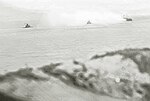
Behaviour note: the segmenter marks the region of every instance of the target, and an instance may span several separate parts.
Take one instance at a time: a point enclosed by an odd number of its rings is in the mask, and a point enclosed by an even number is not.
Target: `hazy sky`
[[[29,9],[36,10],[47,11],[46,17],[47,16],[48,16],[49,22],[53,25],[71,25],[69,24],[76,25],[80,25],[81,23],[85,23],[88,19],[93,21],[94,22],[100,23],[104,22],[105,23],[110,22],[117,21],[121,20],[121,15],[125,14],[132,15],[141,15],[150,14],[150,0],[0,0],[0,1],[18,8]]]
[[[1,1],[11,4],[15,6],[24,8],[33,9],[41,9],[39,10],[44,9],[44,10],[46,9],[50,9],[52,6],[59,7],[57,6],[61,7],[65,7],[63,8],[69,7],[78,8],[85,8],[87,7],[92,8],[90,7],[95,8],[99,8],[99,6],[110,9],[127,9],[125,10],[131,9],[129,10],[134,9],[141,9],[150,8],[149,5],[150,5],[150,1],[148,0],[0,0]],[[73,8],[69,8],[71,9]]]

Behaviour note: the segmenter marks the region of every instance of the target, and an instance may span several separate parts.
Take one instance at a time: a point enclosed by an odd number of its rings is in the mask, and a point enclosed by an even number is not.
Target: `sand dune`
[[[149,67],[150,49],[146,48],[141,49],[128,49],[111,52],[107,52],[106,54],[96,55],[91,59],[84,63],[75,60],[70,63],[69,62],[59,63],[52,63],[48,65],[43,66],[36,69],[29,68],[29,67],[12,72],[9,72],[5,74],[0,76],[0,91],[7,95],[11,96],[15,96],[22,99],[30,101],[30,100],[35,101],[47,101],[51,100],[56,101],[96,101],[126,101],[124,100],[131,101],[148,101],[150,97],[149,87],[150,85]],[[69,68],[65,66],[68,64]]]

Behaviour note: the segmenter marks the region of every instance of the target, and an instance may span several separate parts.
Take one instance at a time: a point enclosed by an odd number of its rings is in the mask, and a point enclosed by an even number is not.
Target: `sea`
[[[50,28],[31,28],[25,29],[21,28],[17,29],[0,29],[0,73],[20,69],[18,68],[31,67],[36,68],[45,65],[49,64],[53,62],[58,62],[70,60],[79,59],[85,60],[90,58],[93,55],[97,54],[101,54],[105,52],[128,48],[137,48],[150,47],[150,16],[145,16],[147,17],[137,17],[133,18],[133,21],[125,21],[115,24],[104,25],[96,26],[90,25],[86,26],[74,27]]]

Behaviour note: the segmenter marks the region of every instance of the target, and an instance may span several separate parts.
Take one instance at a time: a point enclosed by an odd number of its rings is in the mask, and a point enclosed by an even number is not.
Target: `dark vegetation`
[[[121,55],[125,58],[122,59],[130,59],[134,61],[137,65],[141,73],[147,72],[146,73],[150,74],[150,49],[148,48],[144,48],[142,49],[127,49],[121,50],[110,52],[108,52],[102,55],[96,55],[91,58],[92,59],[104,58],[105,57],[117,55]],[[140,56],[140,59],[137,58],[137,56]]]
[[[95,89],[94,88],[93,82],[90,82],[89,80],[94,77],[96,77],[96,75],[94,74],[92,74],[87,77],[86,78],[84,74],[88,71],[88,70],[85,65],[77,61],[73,61],[74,64],[77,65],[81,65],[82,69],[78,70],[80,69],[77,69],[73,70],[73,73],[70,73],[66,71],[61,69],[56,69],[58,68],[56,67],[61,65],[61,63],[52,64],[44,66],[40,68],[39,69],[44,72],[44,73],[50,75],[48,76],[53,76],[59,79],[66,84],[72,86],[77,87],[81,89],[90,89],[93,91],[97,90]],[[94,90],[92,90],[93,88]]]
[[[69,72],[64,69],[63,69],[56,68],[64,64],[62,63],[52,63],[48,65],[43,66],[37,69],[50,76],[52,76],[60,80],[64,83],[70,86],[78,88],[84,90],[99,94],[103,94],[114,97],[113,92],[114,90],[118,90],[118,94],[122,94],[121,93],[127,96],[132,98],[134,96],[134,92],[135,90],[138,94],[143,95],[142,99],[139,101],[150,101],[150,84],[145,84],[137,82],[136,83],[132,81],[124,79],[120,79],[120,83],[117,84],[113,79],[103,78],[103,76],[104,75],[100,74],[99,70],[95,70],[95,73],[89,73],[87,77],[85,74],[86,74],[90,71],[89,70],[84,63],[74,60],[73,63],[73,65],[78,65],[82,68],[72,70],[72,72]],[[129,59],[130,59],[135,63],[137,64],[138,68],[141,73],[148,73],[150,76],[150,49],[148,48],[145,48],[141,49],[128,49],[120,50],[112,52],[108,52],[104,54],[100,55],[96,55],[91,58],[92,60],[97,59],[119,55],[123,56],[122,60]],[[33,69],[31,68],[25,68],[14,72],[10,72],[5,74],[6,75],[0,75],[0,82],[3,82],[7,80],[13,80],[16,78],[20,78],[29,80],[40,81],[46,81],[49,79],[40,76],[33,73]],[[1,99],[7,99],[2,101],[21,101],[13,98],[14,97],[8,96],[8,100],[7,98],[7,95],[0,93],[0,101],[2,100]],[[134,85],[138,85],[139,87],[140,88],[132,86]],[[120,98],[125,98],[125,96],[121,96]],[[13,100],[9,100],[11,97],[12,99]]]
[[[19,69],[18,71],[6,73],[5,75],[0,75],[0,82],[7,80],[12,80],[16,78],[20,78],[24,79],[31,80],[39,81],[48,80],[47,78],[41,77],[40,76],[35,74],[32,72],[34,70],[31,68],[22,68],[24,69]]]
[[[142,100],[143,101],[150,101],[150,84],[142,84],[141,87],[143,87],[145,91],[146,91],[144,96]]]
[[[24,100],[11,96],[10,96],[7,94],[0,92],[0,101],[24,101]]]
[[[127,49],[121,50],[110,52],[108,52],[102,55],[96,55],[91,58],[93,61],[93,59],[97,59],[106,57],[111,56],[119,55],[123,56],[123,59],[130,59],[135,63],[137,64],[138,68],[141,73],[148,73],[150,76],[150,48],[145,48],[141,49]],[[142,95],[143,93],[145,94],[141,100],[142,101],[150,101],[150,84],[140,84],[140,85],[144,90],[144,92],[140,90],[137,90],[137,94],[138,93]],[[132,91],[130,88],[129,90],[123,89],[123,92],[131,96],[133,94],[131,93]]]

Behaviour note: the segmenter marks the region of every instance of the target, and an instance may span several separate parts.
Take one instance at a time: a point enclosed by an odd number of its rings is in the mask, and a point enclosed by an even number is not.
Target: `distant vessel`
[[[27,24],[23,27],[25,28],[29,28],[32,27],[28,24]]]
[[[123,18],[127,20],[125,21],[132,21],[132,18]]]
[[[88,24],[92,24],[90,20],[86,23]]]
[[[125,19],[127,21],[132,21],[132,18],[128,17],[127,18],[127,14],[126,16],[124,15],[123,14],[123,19]]]

